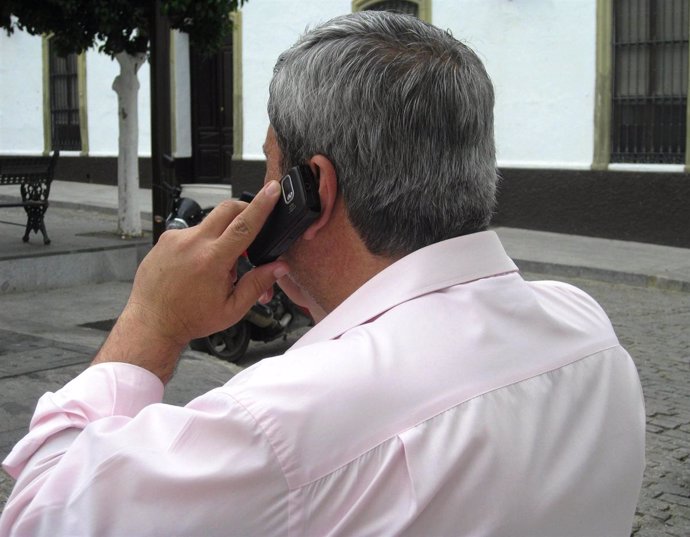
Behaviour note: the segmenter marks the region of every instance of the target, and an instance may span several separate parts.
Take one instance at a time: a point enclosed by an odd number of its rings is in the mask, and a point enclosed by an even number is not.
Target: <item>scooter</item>
[[[286,339],[289,333],[300,328],[313,325],[313,321],[307,310],[298,306],[291,301],[278,285],[274,285],[272,299],[266,304],[256,303],[238,323],[206,337],[193,340],[190,344],[192,349],[202,351],[230,362],[236,362],[243,357],[251,340],[255,341],[268,342],[281,338]],[[165,185],[172,195],[172,206],[166,221],[166,229],[183,229],[197,225],[211,212],[213,206],[202,206],[191,197],[187,197],[185,190],[191,192],[203,185],[187,185],[175,186]],[[245,253],[238,261],[238,278],[242,276],[253,268]],[[247,192],[239,198],[244,201],[250,200],[253,196]],[[207,185],[213,188],[219,185]]]

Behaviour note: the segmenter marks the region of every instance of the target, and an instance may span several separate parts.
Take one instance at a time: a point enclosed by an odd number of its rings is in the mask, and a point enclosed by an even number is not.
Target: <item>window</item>
[[[613,0],[612,75],[611,143],[610,162],[649,163],[685,163],[686,157],[688,70],[688,42],[689,0]]]
[[[403,0],[384,0],[372,3],[363,8],[362,10],[367,10],[390,11],[418,16],[419,7],[415,2]]]
[[[64,57],[58,55],[49,40],[48,44],[49,50],[49,80],[50,130],[53,150],[82,150],[80,119],[79,84],[78,67],[78,55],[70,54]]]

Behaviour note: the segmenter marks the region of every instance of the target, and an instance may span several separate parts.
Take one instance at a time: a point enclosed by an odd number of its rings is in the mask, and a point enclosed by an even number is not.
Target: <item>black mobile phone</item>
[[[249,260],[253,265],[258,266],[273,261],[287,250],[292,244],[318,217],[321,209],[318,188],[318,181],[308,165],[301,165],[291,168],[288,172],[280,181],[281,195],[268,219],[256,238],[247,251]]]

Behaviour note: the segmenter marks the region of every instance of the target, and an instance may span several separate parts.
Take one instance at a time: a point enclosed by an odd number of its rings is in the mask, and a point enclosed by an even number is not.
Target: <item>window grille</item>
[[[364,8],[364,10],[391,11],[396,13],[409,14],[415,16],[419,16],[419,7],[417,3],[411,1],[401,0],[382,0],[382,1],[373,3]]]
[[[685,162],[688,74],[688,38],[689,0],[614,0],[613,61],[612,153],[610,162],[669,163],[681,163]]]
[[[49,80],[52,148],[60,150],[82,150],[80,129],[77,58],[76,53],[65,56],[58,56],[51,43],[49,41]]]

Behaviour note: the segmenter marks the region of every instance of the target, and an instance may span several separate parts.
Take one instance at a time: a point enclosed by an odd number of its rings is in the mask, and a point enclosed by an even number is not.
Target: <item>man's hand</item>
[[[237,261],[257,235],[274,206],[280,193],[280,187],[276,180],[268,183],[249,205],[235,201],[227,201],[216,207],[202,223],[189,229],[167,231],[142,262],[137,272],[130,297],[117,323],[93,362],[121,361],[141,366],[155,373],[165,383],[172,377],[179,354],[189,341],[224,329],[238,322],[263,293],[288,272],[286,263],[279,261],[258,267],[246,274],[237,282]]]

